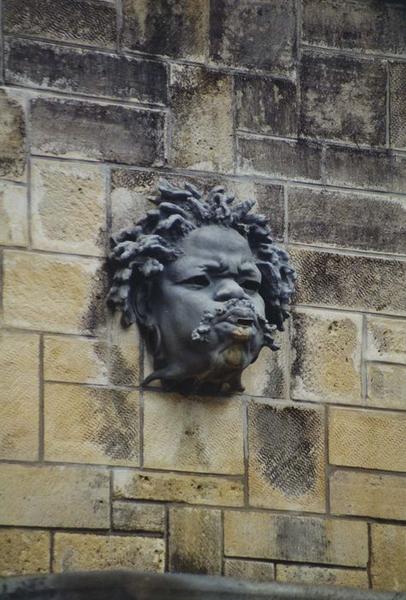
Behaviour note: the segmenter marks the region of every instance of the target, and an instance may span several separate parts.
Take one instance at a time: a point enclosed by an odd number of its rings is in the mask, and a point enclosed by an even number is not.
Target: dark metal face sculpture
[[[205,198],[192,185],[186,184],[184,189],[175,188],[165,181],[159,187],[160,195],[152,200],[158,205],[133,227],[122,231],[112,238],[111,262],[114,274],[108,301],[111,307],[122,310],[124,324],[138,323],[154,362],[154,372],[145,379],[144,384],[160,379],[164,388],[190,393],[206,393],[242,391],[241,372],[257,358],[263,345],[278,350],[273,338],[274,329],[283,330],[283,322],[288,316],[288,304],[294,289],[295,272],[289,264],[287,253],[273,244],[265,216],[249,213],[255,201],[248,200],[233,206],[234,198],[221,187],[214,187]]]

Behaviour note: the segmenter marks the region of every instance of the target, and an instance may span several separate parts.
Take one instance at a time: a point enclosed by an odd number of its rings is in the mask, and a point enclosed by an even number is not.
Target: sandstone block
[[[227,75],[201,68],[183,65],[173,65],[171,69],[170,88],[172,115],[172,139],[170,155],[170,163],[177,167],[199,170],[230,172],[233,167],[233,145],[232,86],[231,78]]]
[[[77,383],[85,383],[108,384],[108,379],[107,361],[108,359],[106,343],[103,341],[97,341],[87,338],[55,336],[45,336],[44,341],[44,376],[45,380]]]
[[[102,464],[139,466],[139,397],[137,392],[131,392],[64,384],[45,384],[45,460]]]
[[[0,464],[0,523],[5,525],[48,527],[89,528],[106,529],[110,526],[109,509],[109,474],[107,470],[100,468],[69,466],[29,466],[14,464]]]
[[[133,325],[127,328],[123,328],[120,322],[121,318],[120,314],[116,313],[110,320],[110,335],[111,339],[110,354],[110,380],[113,385],[134,386],[139,385],[140,381],[140,348],[141,344],[140,335],[136,325]]]
[[[49,569],[50,555],[50,533],[43,531],[6,528],[8,529],[0,529],[0,576],[4,577],[20,575],[31,575],[39,573],[47,573]]]
[[[105,177],[101,168],[95,165],[45,160],[34,160],[32,164],[31,179],[32,242],[34,247],[38,249],[99,256],[103,256],[105,251],[106,221],[105,190]]]
[[[344,466],[359,467],[392,471],[406,471],[406,414],[393,413],[370,410],[356,410],[340,408],[331,408],[329,418],[329,459],[331,463]]]
[[[163,533],[165,530],[165,507],[160,504],[137,503],[131,502],[114,502],[113,507],[113,512],[112,516],[114,529],[132,531],[130,530],[146,531],[158,533]]]
[[[360,316],[326,311],[309,311],[303,310],[295,312],[293,322],[293,340],[294,360],[292,366],[292,394],[295,399],[337,403],[356,404],[361,403],[361,350],[362,322]]]
[[[31,101],[32,134],[33,152],[40,154],[135,164],[140,166],[161,165],[163,161],[164,147],[164,113],[110,104],[99,104],[74,100],[49,99],[41,97]]]
[[[374,589],[392,591],[390,592],[406,591],[406,572],[404,567],[406,559],[406,529],[404,526],[372,524],[371,529],[372,550],[371,557],[371,567],[372,585]]]
[[[400,476],[390,475],[377,475],[364,472],[346,471],[335,471],[330,480],[330,488],[331,510],[333,514],[346,515],[352,515],[399,520],[406,520],[406,479]]]
[[[26,130],[24,109],[19,101],[11,96],[9,91],[0,88],[0,178],[5,178],[17,181],[25,179],[26,171],[26,167],[25,128]]]
[[[240,579],[246,581],[259,582],[266,583],[275,579],[275,566],[271,563],[251,560],[231,559],[225,559],[224,564],[224,575],[236,579]]]
[[[374,317],[367,317],[367,346],[366,353],[367,359],[379,361],[380,360],[406,364],[406,322],[402,320],[389,319]]]
[[[406,366],[400,365],[391,365],[367,364],[367,403],[371,406],[404,410],[406,405]]]
[[[112,222],[112,230],[113,234],[123,228],[127,228],[140,219],[145,216],[146,211],[154,208],[153,203],[148,200],[148,196],[156,192],[159,181],[159,175],[153,172],[147,171],[134,171],[123,169],[112,169],[111,174],[111,200]]]
[[[21,246],[26,246],[28,242],[27,203],[27,192],[25,187],[18,186],[10,182],[4,182],[0,181],[0,245]]]
[[[222,527],[221,522],[221,511],[211,509],[192,507],[173,508],[169,509],[169,570],[172,572],[197,573],[211,575],[221,574],[222,555],[221,550]]]
[[[97,326],[102,324],[104,313],[104,295],[103,291],[104,281],[100,272],[99,260],[11,251],[4,251],[4,320],[7,325],[45,331],[68,333],[85,333],[93,331]]]
[[[301,565],[290,565],[278,564],[277,569],[277,578],[278,582],[295,584],[316,585],[341,586],[356,588],[368,589],[368,575],[367,570],[326,567],[321,567]]]
[[[245,393],[250,395],[277,399],[286,397],[288,392],[288,377],[287,370],[289,350],[288,343],[288,332],[277,335],[277,342],[280,346],[280,351],[274,352],[267,348],[263,348],[257,360],[248,368],[243,372],[242,383],[245,388]]]
[[[0,431],[0,457],[4,459],[37,460],[38,456],[39,430],[39,336],[33,334],[1,332],[0,337],[0,388],[1,392],[0,415],[1,426]]]
[[[222,399],[220,403],[218,398],[186,397],[178,395],[148,392],[145,396],[144,421],[144,466],[150,468],[177,470],[223,474],[240,474],[244,472],[243,448],[243,411],[241,402],[235,397],[228,399]]]
[[[150,572],[163,572],[165,551],[164,541],[158,538],[135,536],[109,536],[89,534],[63,533],[55,533],[53,568],[55,572],[63,572],[87,570],[99,570],[123,568],[128,568]]]
[[[319,407],[305,407],[275,403],[271,405],[251,402],[248,415],[249,472],[249,504],[255,506],[275,509],[320,512],[325,510],[325,471],[323,410]]]
[[[406,89],[406,65],[403,63],[390,64],[390,115],[391,119],[390,126],[390,134],[391,146],[397,148],[406,148],[406,110],[404,100]],[[405,40],[405,50],[406,48],[406,38]],[[406,17],[406,9],[405,14]]]
[[[236,557],[240,556],[248,558],[285,560],[290,561],[365,567],[368,559],[367,524],[359,521],[349,520],[335,520],[312,517],[303,517],[276,515],[259,512],[226,511],[224,517],[224,552],[227,557]]]

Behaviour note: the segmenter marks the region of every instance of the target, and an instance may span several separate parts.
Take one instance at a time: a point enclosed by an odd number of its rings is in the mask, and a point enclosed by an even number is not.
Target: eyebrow
[[[211,261],[206,263],[200,267],[205,271],[211,273],[219,274],[229,271],[228,266],[221,261]],[[246,274],[257,275],[257,268],[255,264],[246,262],[239,267],[238,272],[240,274]]]

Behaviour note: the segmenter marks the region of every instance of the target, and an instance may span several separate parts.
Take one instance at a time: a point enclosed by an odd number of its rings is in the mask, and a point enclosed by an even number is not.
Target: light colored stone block
[[[35,530],[17,529],[8,528],[6,529],[0,529],[0,576],[4,577],[22,575],[31,575],[39,573],[46,573],[49,571],[50,557],[50,536],[49,532]]]
[[[4,182],[0,181],[0,244],[15,246],[26,246],[28,242],[27,199],[27,192],[25,187],[19,186],[9,182]]]
[[[277,581],[284,583],[312,585],[344,586],[354,588],[369,589],[367,570],[326,567],[322,567],[302,565],[291,565],[277,564]]]
[[[369,363],[367,366],[367,401],[369,406],[380,408],[389,408],[402,410],[406,409],[406,365]]]
[[[108,356],[106,342],[87,338],[55,336],[45,336],[44,341],[44,376],[45,380],[79,383],[87,383],[106,384],[108,381],[108,370],[107,366]]]
[[[123,530],[148,531],[162,534],[165,530],[165,507],[161,504],[126,502],[119,502],[115,501],[113,505],[113,511],[112,516],[114,529]]]
[[[125,328],[121,324],[121,315],[117,312],[110,320],[111,327],[110,332],[111,345],[110,346],[110,380],[113,385],[135,386],[140,384],[140,353],[141,341],[138,329],[135,324]]]
[[[367,317],[367,347],[366,358],[369,360],[380,360],[406,364],[406,321],[402,320],[376,317]]]
[[[371,540],[372,544],[371,553],[371,569],[372,585],[374,589],[395,592],[406,592],[406,526],[371,524]]]
[[[224,564],[224,575],[236,579],[240,579],[244,581],[260,582],[264,583],[275,580],[275,568],[273,563],[250,560],[232,559],[225,559]]]

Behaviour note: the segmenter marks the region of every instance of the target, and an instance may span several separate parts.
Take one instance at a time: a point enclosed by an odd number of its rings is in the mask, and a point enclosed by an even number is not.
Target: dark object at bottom
[[[32,577],[11,578],[0,581],[0,600],[154,600],[326,600],[406,600],[406,594],[393,592],[383,593],[332,587],[319,587],[272,583],[266,584],[259,584],[236,581],[227,578],[179,574],[166,574],[162,575],[139,573],[124,570],[120,571],[86,572]]]

